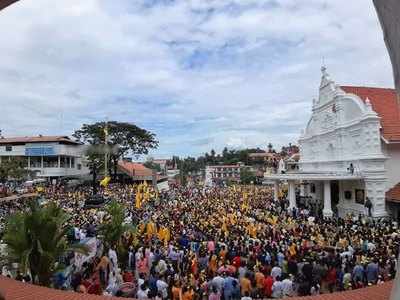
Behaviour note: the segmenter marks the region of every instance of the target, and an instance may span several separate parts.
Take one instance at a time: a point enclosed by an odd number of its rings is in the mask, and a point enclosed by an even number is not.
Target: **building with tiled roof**
[[[297,171],[267,175],[266,179],[277,181],[275,185],[276,190],[281,179],[289,182],[289,199],[291,208],[296,206],[296,186],[300,185],[300,196],[312,197],[316,201],[322,201],[324,206],[323,212],[326,217],[334,215],[344,216],[350,213],[354,215],[371,213],[372,217],[385,217],[390,211],[396,218],[400,218],[399,208],[389,203],[399,201],[400,163],[400,109],[399,98],[394,89],[351,86],[339,86],[331,79],[325,68],[322,68],[322,75],[318,98],[313,100],[312,113],[309,121],[299,140],[300,150],[300,158]],[[370,206],[370,211],[366,206]]]
[[[62,291],[20,282],[6,277],[0,276],[0,300],[1,296],[7,300],[86,300],[106,300],[129,299],[127,298],[110,297],[78,293],[70,291]],[[296,300],[389,300],[392,284],[393,283],[389,282],[381,285],[350,291],[306,297],[295,297],[289,299]]]
[[[119,175],[125,176],[130,180],[134,182],[145,181],[151,182],[154,180],[158,183],[163,182],[167,180],[167,176],[158,175],[155,170],[148,168],[141,163],[133,162],[125,160],[118,161],[118,171]]]
[[[400,143],[400,110],[399,99],[396,93],[395,89],[387,88],[365,87],[341,86],[340,88],[347,93],[356,95],[365,102],[368,98],[372,106],[373,111],[377,113],[380,118],[381,127],[380,131],[383,139],[388,143]]]
[[[152,180],[153,172],[152,170],[144,166],[143,164],[139,163],[123,160],[118,162],[118,170],[123,173],[127,175],[131,178],[136,181],[142,181],[146,180],[147,181]]]

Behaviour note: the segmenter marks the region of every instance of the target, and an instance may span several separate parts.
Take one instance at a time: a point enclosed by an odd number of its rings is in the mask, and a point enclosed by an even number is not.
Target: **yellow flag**
[[[141,199],[141,195],[140,191],[138,191],[136,192],[135,207],[138,209],[142,208],[141,207],[142,202]]]
[[[102,181],[101,179],[100,185],[104,187],[106,187],[110,181],[112,179],[108,176],[106,176]]]
[[[226,232],[228,231],[225,218],[223,218],[222,228],[221,226],[221,228],[224,233],[228,233]]]
[[[156,228],[154,223],[150,221],[151,222],[147,223],[146,229],[146,233],[148,237],[151,237],[155,232],[156,234]]]

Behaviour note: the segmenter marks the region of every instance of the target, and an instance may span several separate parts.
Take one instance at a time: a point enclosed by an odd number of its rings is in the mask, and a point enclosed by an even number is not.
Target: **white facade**
[[[1,144],[2,140],[0,140],[0,163],[12,157],[16,157],[25,158],[27,169],[33,171],[37,177],[44,177],[48,178],[55,177],[71,177],[87,175],[90,173],[84,158],[85,145],[76,144],[62,144],[58,142],[30,143]]]
[[[205,185],[207,186],[211,186],[214,182],[215,181],[221,181],[230,180],[238,182],[240,181],[240,170],[242,166],[243,165],[239,164],[237,165],[222,165],[210,166],[206,166],[205,173]]]
[[[355,215],[367,213],[364,203],[367,196],[373,204],[372,216],[377,217],[387,216],[385,205],[385,192],[400,181],[400,145],[386,144],[380,133],[381,125],[380,118],[374,110],[368,98],[364,101],[356,95],[347,93],[332,81],[324,68],[322,68],[322,77],[318,99],[313,101],[311,117],[299,140],[300,151],[299,172],[283,175],[270,175],[270,179],[284,179],[289,181],[289,188],[294,189],[293,182],[298,181],[304,181],[308,183],[307,187],[314,186],[313,190],[307,188],[302,192],[322,202],[324,206],[323,214],[328,217],[332,216],[335,210],[340,217],[352,212]],[[293,191],[289,191],[291,206],[295,205],[295,196]],[[335,197],[335,207],[332,206],[332,197]]]

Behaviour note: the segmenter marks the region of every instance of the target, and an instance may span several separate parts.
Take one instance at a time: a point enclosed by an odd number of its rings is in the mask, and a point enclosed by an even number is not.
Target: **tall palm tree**
[[[77,244],[75,245],[68,245],[66,235],[69,228],[68,224],[69,216],[59,207],[54,203],[50,203],[45,206],[40,206],[37,201],[32,201],[29,205],[29,210],[25,212],[19,212],[9,217],[5,229],[3,240],[6,245],[7,259],[8,263],[18,263],[22,272],[30,271],[34,283],[49,286],[51,282],[51,278],[54,273],[61,268],[59,259],[69,251],[75,251],[80,253],[87,254],[88,250],[86,246]]]
[[[130,225],[124,223],[125,216],[124,207],[116,201],[112,200],[106,207],[106,211],[109,217],[108,221],[104,223],[100,226],[99,230],[103,238],[104,243],[108,246],[114,245],[118,246],[120,242],[122,236],[126,231],[130,231],[134,232],[134,226]]]
[[[100,226],[99,231],[102,237],[103,244],[107,247],[115,247],[115,249],[121,262],[126,262],[128,258],[128,252],[127,250],[129,245],[126,244],[122,238],[123,234],[129,232],[132,238],[137,241],[137,228],[131,224],[127,224],[124,222],[125,216],[125,210],[124,206],[113,200],[106,206],[107,216],[107,221]]]

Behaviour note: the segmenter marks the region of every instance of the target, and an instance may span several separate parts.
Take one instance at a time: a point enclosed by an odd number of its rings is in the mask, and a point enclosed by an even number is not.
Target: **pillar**
[[[300,184],[300,195],[301,197],[305,197],[306,195],[305,187],[304,182],[303,180]]]
[[[372,203],[372,217],[376,218],[385,217],[388,215],[385,205],[385,179],[377,178],[373,180],[365,179],[365,185],[366,197],[368,197]],[[368,214],[368,210],[364,207],[365,214]]]
[[[331,188],[330,181],[324,181],[324,204],[323,213],[324,217],[331,217],[333,216],[333,212],[331,206]]]
[[[60,168],[61,167],[60,160],[60,156],[58,156],[58,166],[56,167]]]
[[[279,201],[279,184],[278,180],[275,180],[274,183],[274,200],[275,202]]]
[[[295,181],[291,180],[287,183],[289,183],[289,191],[288,189],[289,195],[289,209],[296,207],[296,202],[295,185]]]

